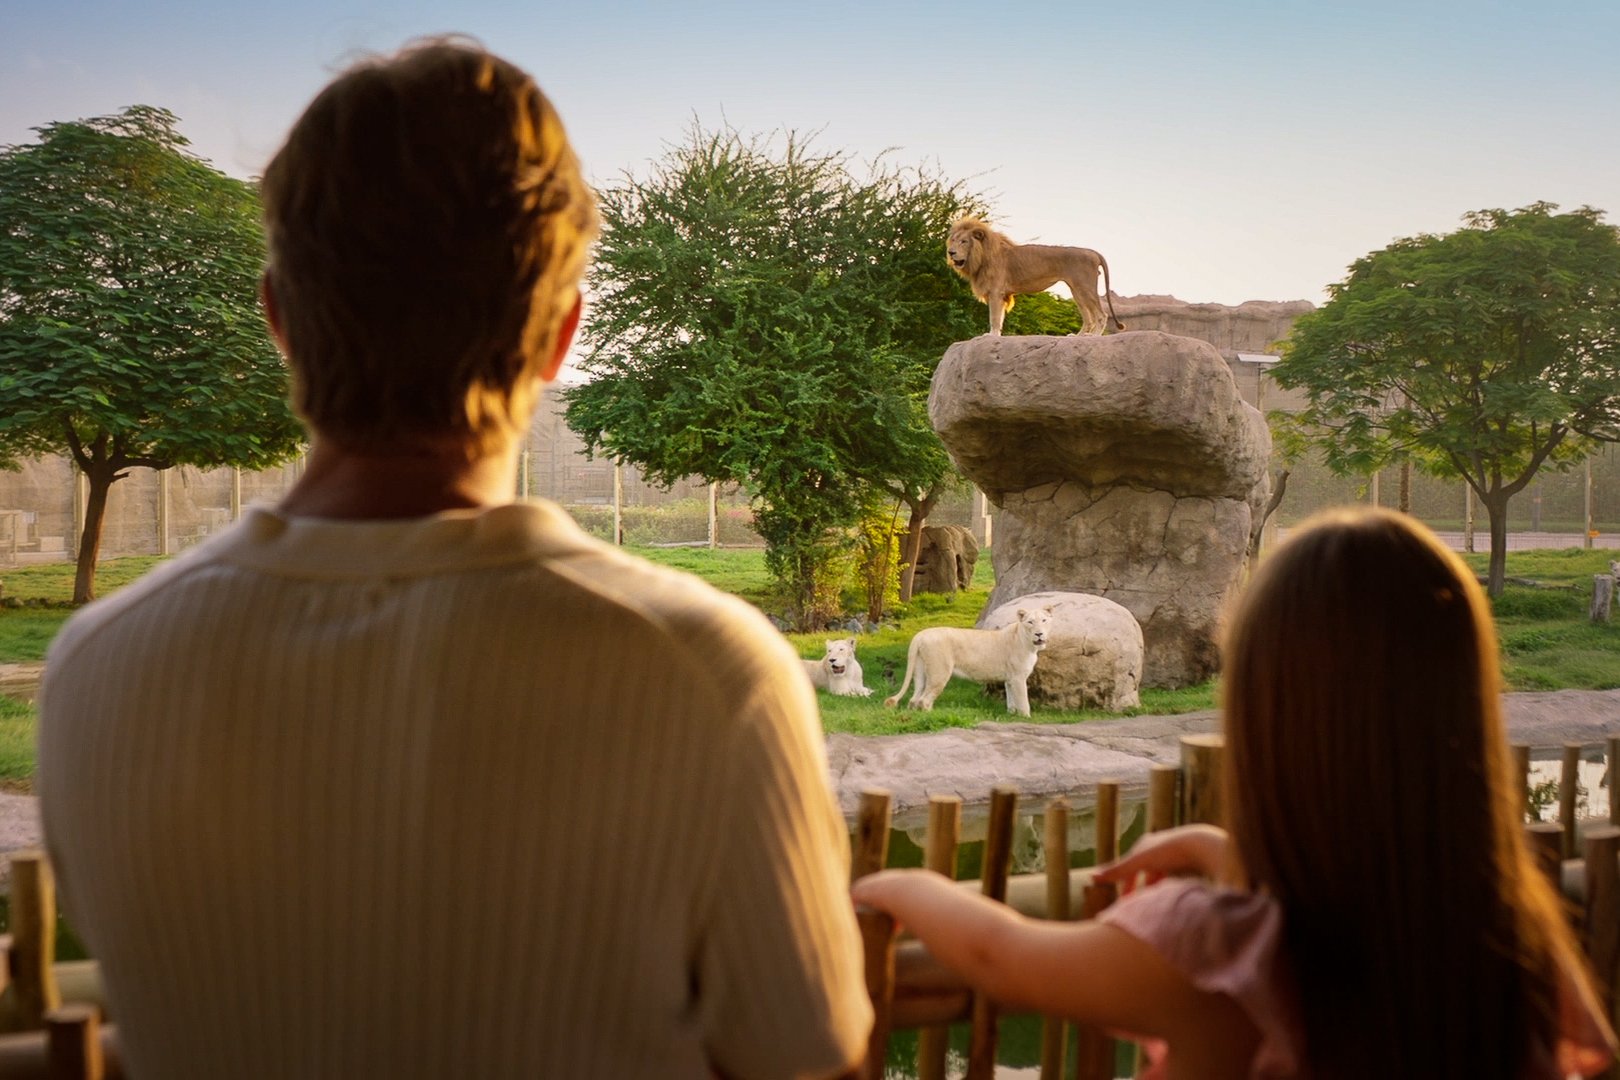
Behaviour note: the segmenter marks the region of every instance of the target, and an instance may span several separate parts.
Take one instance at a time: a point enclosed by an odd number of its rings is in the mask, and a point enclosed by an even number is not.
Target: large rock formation
[[[1139,688],[1144,656],[1143,632],[1133,615],[1122,606],[1101,596],[1074,592],[1044,592],[1016,598],[988,612],[981,622],[986,629],[1000,629],[1017,621],[1018,611],[1027,607],[1045,607],[1052,615],[1045,645],[1027,682],[1030,700],[1065,709],[1099,708],[1116,712],[1140,706]]]
[[[992,552],[997,581],[986,612],[1016,597],[1047,591],[1085,592],[1109,598],[1131,611],[1143,628],[1146,652],[1142,686],[1173,687],[1202,681],[1218,667],[1214,636],[1223,603],[1243,572],[1252,501],[1268,481],[1269,433],[1259,412],[1241,400],[1222,356],[1207,343],[1151,330],[1099,337],[980,337],[951,346],[935,373],[929,403],[931,421],[959,467],[1003,510]]]
[[[979,554],[978,543],[969,529],[956,525],[924,526],[913,584],[913,592],[935,592],[954,596],[956,592],[971,586]]]

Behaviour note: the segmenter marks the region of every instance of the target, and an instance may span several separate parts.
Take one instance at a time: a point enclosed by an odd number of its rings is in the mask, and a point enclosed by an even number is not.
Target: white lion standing
[[[887,707],[897,706],[916,672],[916,686],[909,707],[928,711],[953,675],[983,682],[1004,681],[1008,712],[1030,716],[1027,681],[1035,665],[1038,651],[1045,647],[1051,618],[1049,609],[1019,609],[1016,621],[999,630],[988,630],[936,627],[921,630],[910,641],[905,675],[897,693],[884,701]]]
[[[826,654],[821,660],[802,660],[811,683],[818,689],[824,689],[835,695],[846,696],[871,696],[872,690],[864,685],[862,669],[855,656],[856,642],[854,638],[830,639],[826,644]]]

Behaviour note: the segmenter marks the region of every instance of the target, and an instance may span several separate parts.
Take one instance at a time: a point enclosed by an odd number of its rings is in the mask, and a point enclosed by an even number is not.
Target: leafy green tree
[[[1283,386],[1305,390],[1309,404],[1281,434],[1298,446],[1316,446],[1334,472],[1365,474],[1404,457],[1431,474],[1461,478],[1472,488],[1489,514],[1491,541],[1488,588],[1497,597],[1503,587],[1508,503],[1545,466],[1566,467],[1587,455],[1594,441],[1620,441],[1620,233],[1591,207],[1559,215],[1552,204],[1538,203],[1512,212],[1496,209],[1469,213],[1457,232],[1401,239],[1354,262],[1345,281],[1332,286],[1330,302],[1296,321],[1272,376]]]
[[[177,465],[264,467],[289,457],[303,436],[286,402],[284,367],[264,328],[255,297],[264,251],[255,190],[187,152],[173,115],[157,107],[133,106],[114,116],[45,125],[36,143],[0,147],[0,467],[15,468],[20,457],[69,453],[89,482],[74,594],[76,603],[92,599],[107,494],[134,467],[162,469]]]
[[[955,471],[927,420],[926,399],[932,371],[949,342],[978,333],[983,310],[946,266],[942,241],[954,217],[981,208],[973,198],[931,172],[878,164],[858,175],[846,154],[818,152],[793,133],[774,141],[695,128],[642,178],[628,177],[601,192],[603,231],[590,282],[593,298],[584,334],[589,382],[568,391],[567,421],[593,451],[637,464],[646,476],[666,484],[687,476],[737,483],[749,494],[771,572],[806,625],[818,622],[817,581],[878,490],[923,507]]]
[[[1016,304],[1004,317],[1003,333],[1009,335],[1047,335],[1058,336],[1081,333],[1082,327],[1081,319],[1073,301],[1051,292],[1042,292],[1018,297]]]
[[[937,466],[926,474],[930,478],[924,486],[906,487],[890,481],[883,489],[908,507],[909,519],[901,544],[903,570],[897,596],[901,602],[909,601],[913,597],[915,570],[920,554],[922,531],[932,511],[942,497],[966,482],[949,461],[942,444],[925,438],[917,451],[920,460],[931,454],[938,454]],[[1009,335],[1065,335],[1079,333],[1082,328],[1079,314],[1072,301],[1049,292],[1020,296],[1016,305],[1004,316],[1003,333]],[[985,325],[981,322],[970,334],[982,333]],[[975,317],[984,320],[984,311],[981,305]],[[931,430],[924,415],[922,430]],[[926,398],[918,402],[925,412]]]

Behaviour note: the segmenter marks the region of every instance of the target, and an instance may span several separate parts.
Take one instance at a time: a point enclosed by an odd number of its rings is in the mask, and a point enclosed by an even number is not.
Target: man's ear
[[[553,354],[540,372],[540,379],[548,383],[554,380],[559,372],[568,350],[572,343],[580,320],[582,308],[582,296],[576,293],[576,298],[572,306],[559,325],[558,332]]]
[[[259,286],[259,297],[267,325],[272,337],[284,356],[287,352],[286,343],[280,315],[275,297],[270,270],[267,267],[261,275]]]

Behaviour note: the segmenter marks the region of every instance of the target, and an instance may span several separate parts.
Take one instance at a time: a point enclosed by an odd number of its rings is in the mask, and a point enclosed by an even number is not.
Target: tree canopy
[[[177,465],[265,467],[291,456],[303,435],[286,402],[286,369],[265,330],[256,300],[264,250],[255,190],[189,153],[174,116],[158,107],[133,106],[114,116],[46,125],[35,143],[0,147],[0,466],[14,467],[20,458],[52,453],[71,454],[90,484],[74,599],[90,599],[107,491],[133,467],[161,469]]]
[[[946,266],[942,241],[955,217],[982,209],[976,199],[932,172],[880,163],[859,174],[846,154],[819,152],[793,132],[770,140],[695,128],[642,178],[628,176],[601,192],[603,232],[589,284],[593,298],[583,336],[589,382],[568,390],[567,421],[593,451],[636,464],[653,480],[668,483],[690,475],[740,484],[750,497],[772,571],[804,614],[808,610],[830,531],[853,524],[877,494],[918,499],[955,473],[926,416],[926,399],[933,368],[949,343],[979,333],[983,310]]]
[[[1432,474],[1463,478],[1487,509],[1491,527],[1490,593],[1499,596],[1503,584],[1508,501],[1545,466],[1566,467],[1588,453],[1594,441],[1620,441],[1620,232],[1591,207],[1560,214],[1552,204],[1539,203],[1517,210],[1483,210],[1465,215],[1463,228],[1451,233],[1401,239],[1354,262],[1346,279],[1331,287],[1329,303],[1297,320],[1272,374],[1280,385],[1304,390],[1309,404],[1282,434],[1299,446],[1315,446],[1338,473],[1367,473],[1403,457]]]

